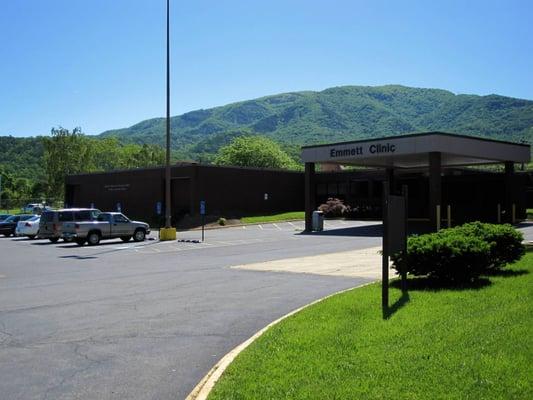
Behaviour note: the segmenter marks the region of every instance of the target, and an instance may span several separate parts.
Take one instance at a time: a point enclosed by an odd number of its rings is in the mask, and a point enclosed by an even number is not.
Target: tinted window
[[[15,222],[16,220],[15,221],[16,216],[9,216],[11,217],[7,218],[4,222],[8,223],[11,222]]]
[[[91,212],[86,210],[82,211],[78,211],[74,212],[74,219],[77,221],[88,221],[93,219],[93,216]]]
[[[29,221],[37,221],[41,218],[38,216],[34,216],[30,218]]]
[[[129,222],[127,218],[124,215],[120,214],[115,214],[114,219],[115,222],[124,223]]]
[[[110,222],[111,218],[111,215],[106,213],[102,213],[98,215],[97,220],[103,222]]]
[[[21,221],[25,221],[30,219],[34,217],[33,215],[22,215],[19,220]]]
[[[71,211],[64,211],[58,213],[58,220],[61,222],[69,221],[73,221],[73,212]]]
[[[44,212],[41,216],[41,221],[44,222],[52,222],[53,220],[54,213],[52,212]]]

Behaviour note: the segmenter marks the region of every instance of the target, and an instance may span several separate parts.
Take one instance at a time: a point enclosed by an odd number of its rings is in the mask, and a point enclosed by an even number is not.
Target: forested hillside
[[[311,91],[280,94],[209,109],[193,111],[171,119],[173,159],[190,159],[208,163],[213,162],[220,148],[241,135],[262,135],[277,141],[281,147],[293,160],[298,161],[300,145],[436,130],[513,141],[533,141],[533,101],[497,96],[456,95],[448,91],[436,89],[422,89],[391,85],[378,87],[348,86],[331,88],[320,92]],[[158,147],[144,146],[127,146],[127,144],[154,144],[163,146],[165,142],[163,117],[143,121],[129,128],[107,131],[89,140],[95,156],[91,163],[86,163],[76,169],[91,171],[152,165],[161,155]],[[50,179],[46,175],[44,157],[43,138],[17,138],[6,136],[0,138],[0,171],[4,177],[4,188],[14,191],[34,194],[50,188]]]
[[[195,111],[171,118],[172,148],[182,156],[198,159],[207,158],[234,137],[245,133],[266,135],[284,144],[310,144],[415,132],[438,130],[514,141],[533,140],[533,101],[498,96],[456,95],[445,90],[412,88],[394,85],[377,87],[349,86],[331,88],[320,92],[299,92],[280,94],[209,109]],[[164,144],[164,118],[156,118],[140,122],[132,127],[104,132],[102,136],[116,136],[125,141]]]

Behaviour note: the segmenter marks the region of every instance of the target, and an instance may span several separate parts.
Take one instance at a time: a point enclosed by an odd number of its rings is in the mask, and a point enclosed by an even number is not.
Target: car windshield
[[[25,221],[29,220],[35,216],[33,215],[21,215],[20,217],[20,221]]]
[[[27,220],[30,221],[34,222],[40,220],[40,217],[38,216],[33,216]]]
[[[6,220],[2,221],[8,223],[10,222],[14,222],[16,218],[16,216],[12,216],[8,217]]]

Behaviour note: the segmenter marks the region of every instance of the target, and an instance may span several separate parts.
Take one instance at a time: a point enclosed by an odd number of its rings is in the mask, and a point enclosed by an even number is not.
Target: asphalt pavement
[[[292,310],[331,293],[368,282],[368,278],[329,277],[320,275],[249,271],[228,268],[235,265],[379,246],[381,242],[381,229],[378,223],[366,222],[326,221],[326,232],[303,235],[301,222],[256,225],[206,231],[206,242],[194,243],[201,238],[198,230],[178,234],[180,242],[158,242],[154,234],[144,243],[108,241],[94,247],[19,238],[0,238],[0,396],[2,400],[23,399],[183,399],[218,359],[270,322]]]

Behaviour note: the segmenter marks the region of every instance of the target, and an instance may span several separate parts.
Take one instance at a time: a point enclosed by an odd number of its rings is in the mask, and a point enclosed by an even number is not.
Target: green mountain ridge
[[[196,110],[171,118],[173,158],[210,162],[220,147],[228,143],[237,136],[245,134],[258,134],[267,136],[279,142],[294,159],[298,159],[301,145],[316,144],[429,131],[442,131],[517,142],[524,141],[533,142],[533,101],[494,95],[485,96],[457,94],[444,90],[412,88],[398,85],[376,86],[341,86],[318,91],[307,91],[278,94],[207,109]],[[10,136],[0,136],[0,169],[6,169],[16,176],[34,180],[43,177],[42,164],[43,146],[39,137],[18,138]],[[165,145],[165,118],[154,118],[142,121],[128,128],[107,131],[95,137],[117,136],[122,143],[154,144]]]
[[[299,145],[368,138],[427,131],[443,131],[513,141],[533,141],[533,101],[494,95],[481,96],[475,95],[455,94],[446,90],[413,88],[397,85],[377,86],[344,86],[331,88],[316,92],[310,91],[283,93],[213,108],[193,111],[171,118],[172,147],[178,154],[191,158],[201,158],[202,153],[209,155],[238,135],[245,134],[259,134],[267,136],[287,145]],[[128,128],[106,131],[101,136],[116,136],[126,142],[164,144],[164,118],[156,118],[143,121]]]

